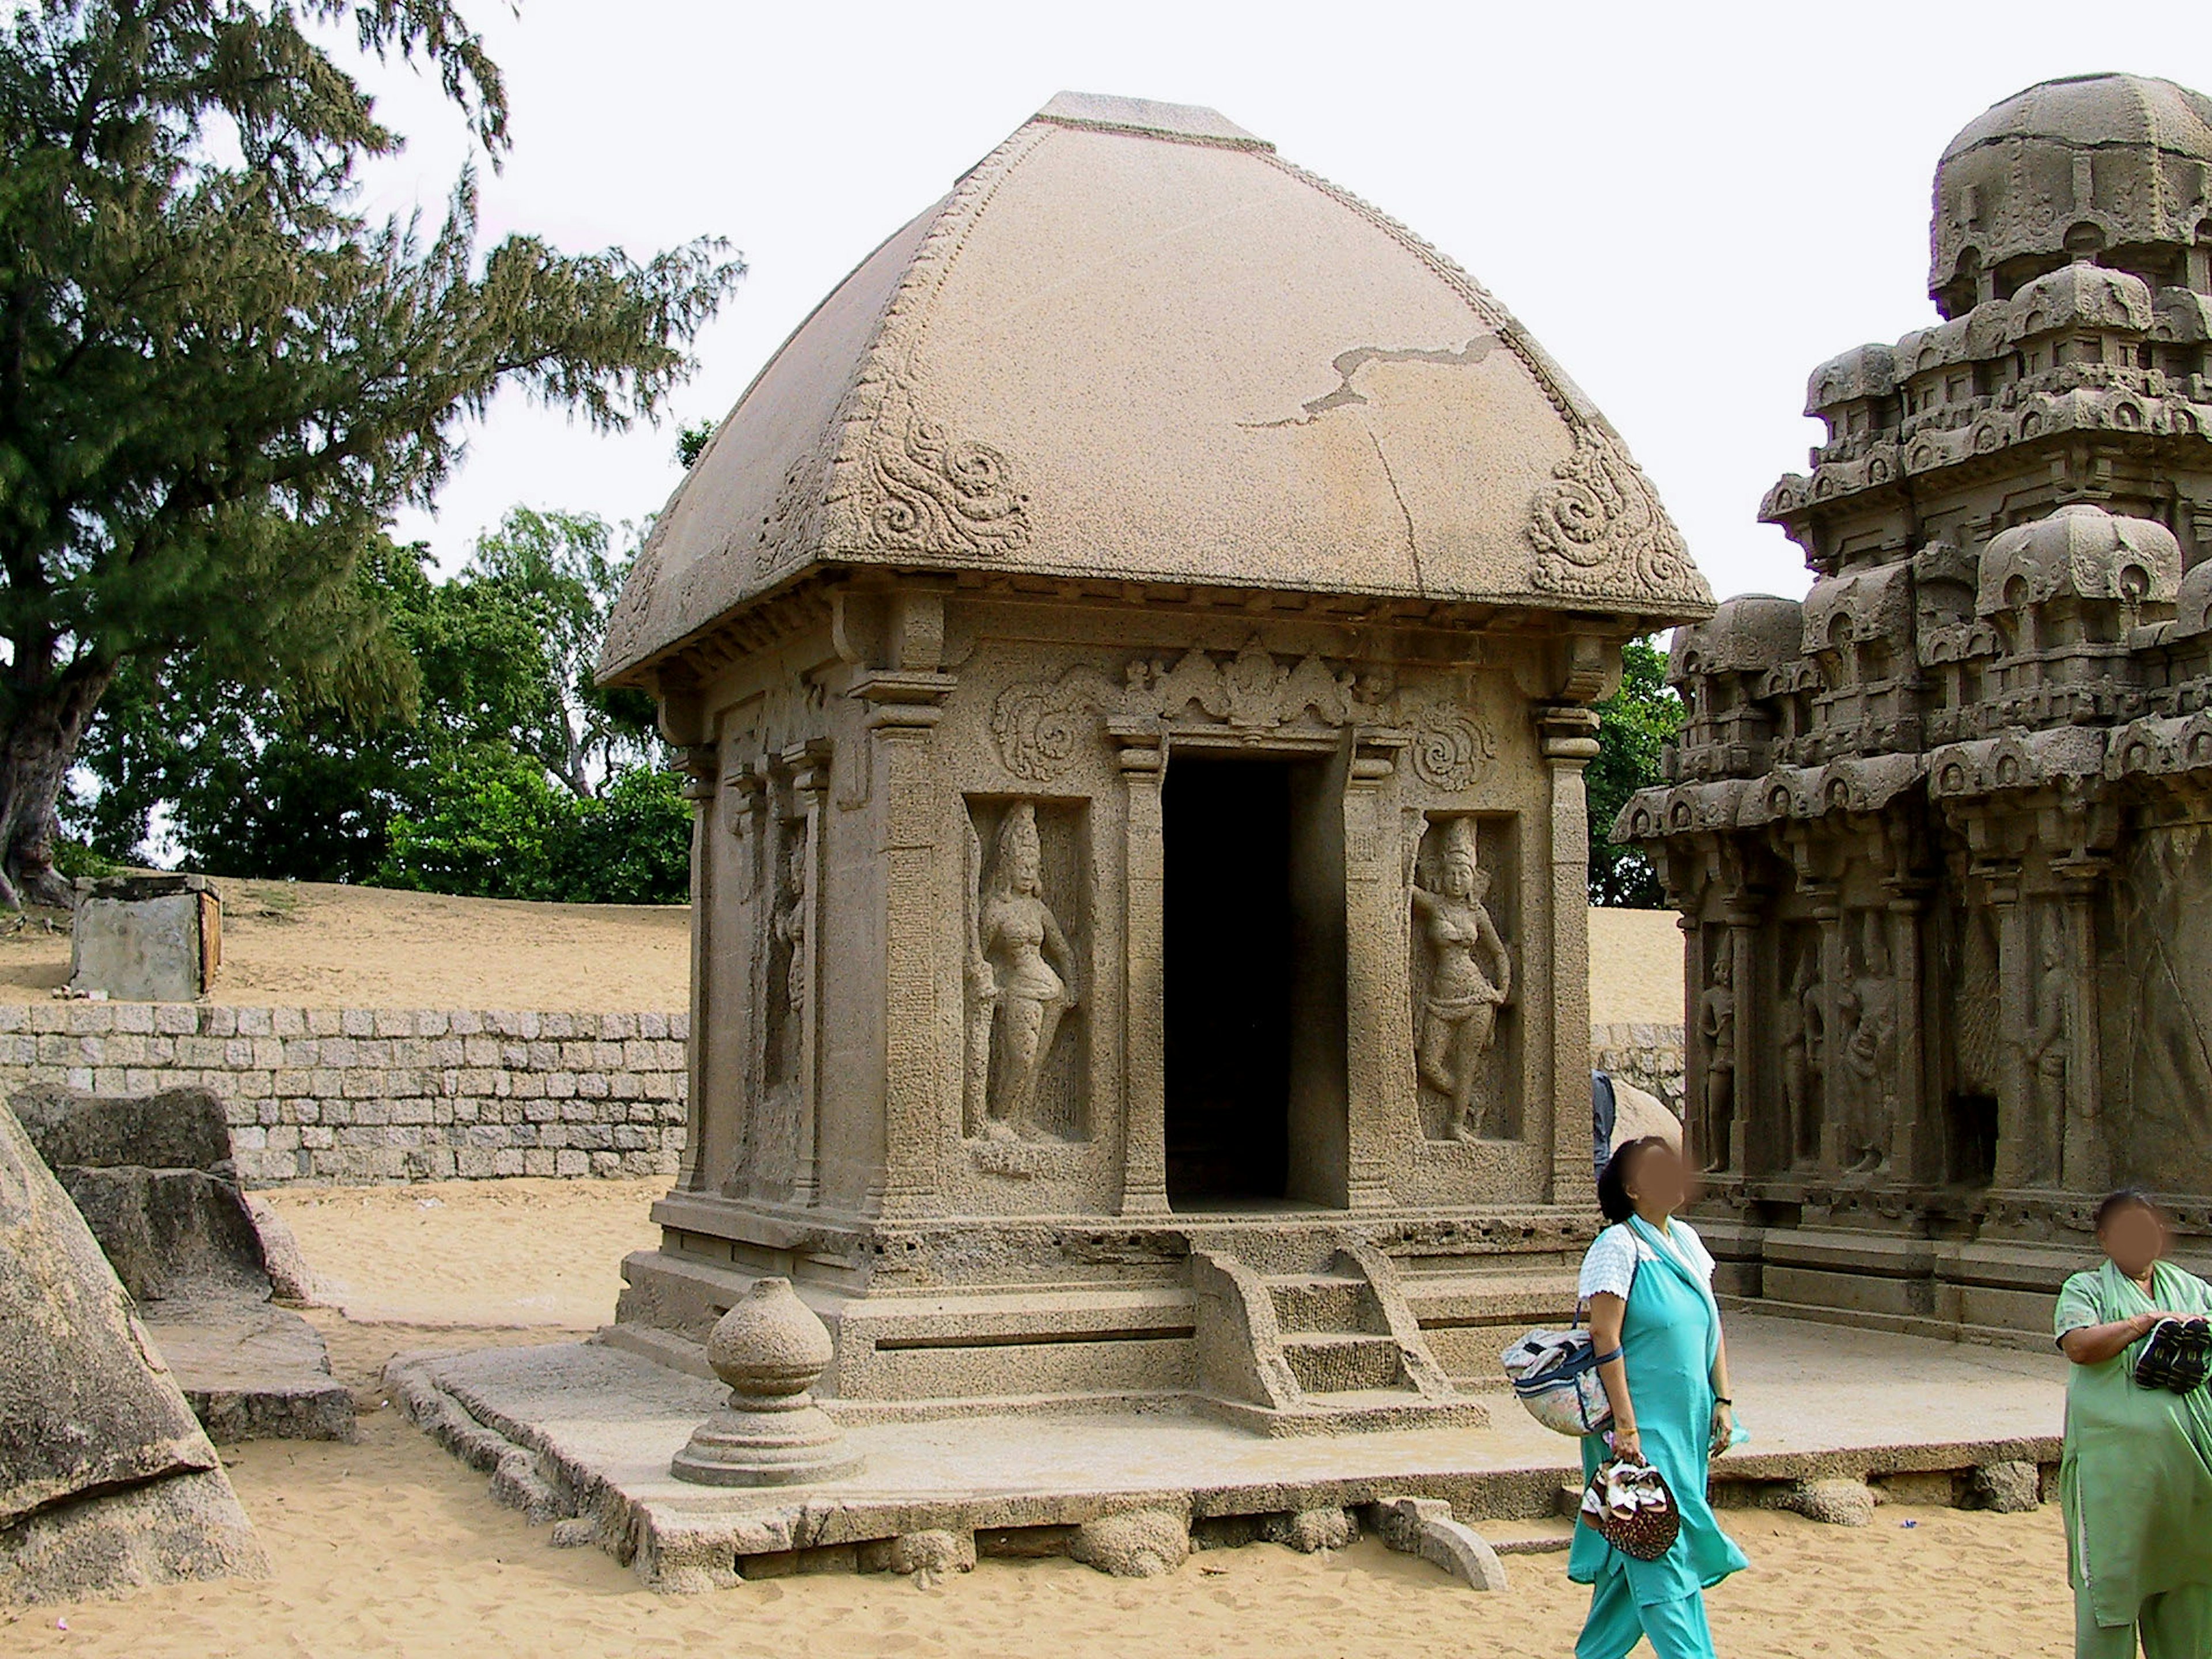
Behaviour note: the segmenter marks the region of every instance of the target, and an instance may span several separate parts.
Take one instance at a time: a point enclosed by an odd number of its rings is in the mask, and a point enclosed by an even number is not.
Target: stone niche
[[[1624,638],[1711,609],[1705,585],[1620,442],[1480,288],[1408,235],[1210,112],[1063,95],[854,273],[761,374],[665,512],[617,612],[602,673],[656,692],[697,803],[690,1146],[654,1250],[630,1258],[614,1340],[679,1364],[756,1278],[784,1276],[831,1328],[836,1354],[818,1392],[840,1413],[958,1412],[981,1399],[1196,1398],[1258,1428],[1479,1417],[1451,1376],[1488,1372],[1496,1322],[1564,1302],[1591,1226],[1583,767]],[[1172,262],[1151,253],[1165,223],[1206,227]],[[1048,276],[1066,290],[1047,315],[1021,297]]]
[[[1809,474],[1778,482],[1761,513],[1797,540],[1816,579],[1803,602],[1747,595],[1675,636],[1672,674],[1691,708],[1666,787],[1633,798],[1616,832],[1650,848],[1685,926],[1687,1120],[1711,1189],[1705,1226],[1729,1287],[1776,1307],[1929,1333],[2047,1340],[2051,1293],[2095,1255],[2087,1218],[2102,1193],[2124,1182],[2164,1195],[2200,1271],[2212,1255],[2212,951],[2189,920],[2212,889],[2212,392],[2204,356],[2212,324],[2212,101],[2166,82],[2104,75],[2045,84],[1999,104],[1962,132],[1938,167],[1931,295],[1949,321],[1842,356],[1814,373],[1808,406],[1829,428]],[[2176,194],[2138,188],[2151,175],[2195,181]]]

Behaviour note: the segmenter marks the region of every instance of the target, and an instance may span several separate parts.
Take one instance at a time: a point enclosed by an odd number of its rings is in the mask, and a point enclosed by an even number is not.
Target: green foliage
[[[416,692],[410,708],[366,714],[222,674],[204,657],[125,665],[82,750],[83,789],[68,803],[66,821],[106,857],[145,861],[158,824],[188,866],[224,875],[397,884],[431,890],[586,902],[680,902],[688,885],[690,811],[660,762],[650,700],[598,693],[588,668],[631,556],[614,554],[610,528],[592,516],[516,510],[479,541],[469,562],[449,581],[431,580],[423,548],[383,544],[356,571],[356,602],[384,620]]]
[[[687,471],[696,464],[713,438],[716,427],[713,422],[702,422],[697,423],[680,426],[678,432],[677,459]]]
[[[64,838],[58,841],[54,848],[54,867],[58,874],[71,880],[81,878],[99,878],[118,873],[123,867],[81,842]]]
[[[1614,844],[1611,828],[1632,793],[1661,782],[1661,752],[1681,726],[1685,712],[1680,699],[1666,684],[1667,655],[1653,641],[1631,641],[1624,649],[1624,674],[1618,691],[1597,707],[1601,715],[1600,752],[1585,770],[1589,827],[1589,888],[1592,904],[1639,908],[1662,908],[1665,899],[1650,863],[1640,850]]]
[[[442,775],[421,817],[398,816],[390,823],[388,850],[375,877],[378,885],[507,898],[629,903],[682,902],[688,895],[692,813],[672,773],[639,767],[623,772],[597,798],[578,798],[549,783],[543,768],[509,753],[482,749]]]
[[[686,348],[743,272],[721,243],[704,240],[638,261],[618,249],[570,256],[520,234],[479,253],[474,174],[458,179],[437,228],[367,220],[355,207],[360,166],[401,148],[362,88],[310,31],[349,21],[363,51],[425,61],[492,155],[505,147],[507,106],[497,70],[452,0],[25,0],[0,20],[0,900],[47,878],[56,793],[100,698],[126,670],[156,678],[180,657],[216,684],[270,690],[288,706],[325,706],[361,723],[409,715],[421,693],[412,653],[357,578],[395,508],[429,502],[459,453],[460,425],[509,385],[610,430],[654,410],[691,368]]]

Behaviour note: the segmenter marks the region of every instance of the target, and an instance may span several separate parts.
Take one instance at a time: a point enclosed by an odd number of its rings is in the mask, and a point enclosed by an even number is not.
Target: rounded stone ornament
[[[787,1278],[757,1279],[715,1325],[705,1348],[708,1364],[731,1391],[726,1402],[699,1426],[670,1467],[677,1478],[700,1484],[732,1486],[803,1485],[832,1480],[856,1472],[861,1462],[832,1419],[814,1403],[810,1390],[834,1357],[833,1343],[823,1322],[798,1298]]]

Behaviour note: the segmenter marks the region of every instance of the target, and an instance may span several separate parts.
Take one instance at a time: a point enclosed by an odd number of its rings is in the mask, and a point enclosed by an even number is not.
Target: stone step
[[[1263,1281],[1271,1297],[1279,1328],[1285,1333],[1346,1333],[1382,1334],[1385,1328],[1365,1281],[1355,1275],[1273,1275]]]
[[[1537,1519],[1484,1520],[1471,1522],[1499,1556],[1563,1553],[1571,1548],[1577,1522],[1566,1517]]]
[[[1390,1336],[1364,1334],[1300,1332],[1284,1334],[1281,1352],[1307,1395],[1369,1389],[1391,1389],[1403,1387],[1403,1372],[1398,1345]]]

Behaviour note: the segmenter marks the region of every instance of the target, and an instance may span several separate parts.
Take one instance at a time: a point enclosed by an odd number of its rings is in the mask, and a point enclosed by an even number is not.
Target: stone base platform
[[[410,1417],[494,1480],[495,1493],[540,1521],[567,1520],[661,1591],[702,1590],[773,1572],[857,1568],[897,1559],[888,1541],[927,1532],[949,1532],[988,1554],[1062,1552],[1083,1523],[1129,1510],[1165,1510],[1186,1517],[1198,1542],[1237,1542],[1282,1531],[1282,1518],[1304,1511],[1364,1509],[1403,1495],[1443,1499],[1463,1522],[1525,1522],[1559,1514],[1563,1487],[1579,1480],[1575,1445],[1502,1405],[1487,1429],[1435,1427],[1307,1438],[1257,1436],[1178,1405],[1101,1413],[995,1413],[985,1400],[964,1419],[908,1424],[863,1417],[845,1425],[862,1469],[849,1479],[805,1489],[714,1490],[675,1480],[668,1461],[724,1395],[718,1384],[598,1342],[396,1358],[386,1379]],[[2061,1358],[1746,1316],[1729,1322],[1733,1382],[1753,1442],[1714,1465],[1717,1501],[1736,1504],[1773,1501],[1808,1481],[1863,1481],[1914,1502],[1951,1501],[1974,1469],[1996,1463],[2054,1465],[2059,1454],[2064,1364]]]
[[[324,1338],[304,1317],[289,1309],[243,1297],[214,1297],[201,1301],[145,1304],[142,1311],[147,1330],[204,1428],[218,1444],[263,1438],[352,1441],[357,1430],[352,1392],[331,1376]]]

